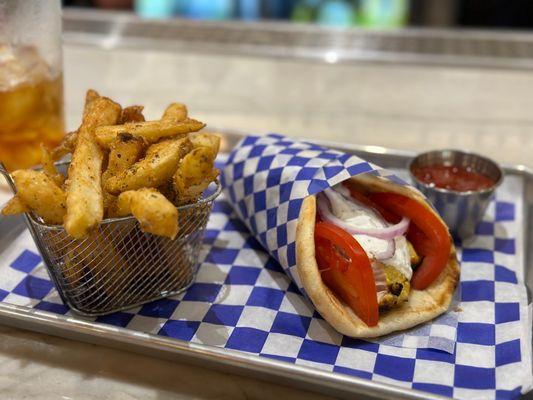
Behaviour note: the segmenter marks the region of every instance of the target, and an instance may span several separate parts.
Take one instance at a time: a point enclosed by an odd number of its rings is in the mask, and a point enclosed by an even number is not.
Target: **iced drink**
[[[0,159],[9,170],[29,167],[40,163],[40,144],[44,143],[47,147],[53,147],[59,143],[64,133],[63,118],[62,77],[61,73],[53,73],[51,68],[42,58],[35,47],[29,46],[14,47],[0,44]]]

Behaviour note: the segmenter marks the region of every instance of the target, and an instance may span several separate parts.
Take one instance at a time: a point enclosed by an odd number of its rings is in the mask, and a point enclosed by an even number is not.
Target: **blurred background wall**
[[[329,26],[350,27],[348,26],[391,28],[409,26],[445,27],[526,28],[533,28],[533,1],[529,0],[64,0],[64,6],[90,7],[112,9],[129,9],[146,18],[168,18],[179,17],[191,19],[218,20],[244,20],[248,21],[267,20],[279,20],[320,24]]]

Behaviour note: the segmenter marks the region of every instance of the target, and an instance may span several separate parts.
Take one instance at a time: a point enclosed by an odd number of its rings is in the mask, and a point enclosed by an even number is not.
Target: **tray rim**
[[[60,315],[0,301],[0,324],[78,341],[100,345],[155,357],[199,365],[206,368],[248,376],[265,381],[271,381],[276,378],[275,383],[344,398],[351,398],[355,394],[372,398],[419,399],[446,399],[443,396],[395,385],[285,362],[239,351],[159,336],[87,320],[79,316]],[[398,158],[398,161],[414,156],[415,151],[395,150],[380,146],[345,144],[326,140],[302,139],[310,142],[357,153],[371,155],[383,155]],[[533,182],[533,169],[523,165],[503,165],[504,172],[519,175]],[[246,133],[238,130],[218,129],[216,130],[234,141],[243,137]]]
[[[294,386],[304,389],[349,399],[356,393],[372,398],[386,396],[397,399],[425,399],[438,400],[447,398],[438,395],[366,379],[272,359],[253,354],[170,338],[90,321],[85,321],[79,317],[59,315],[22,306],[0,302],[0,323],[13,327],[89,343],[115,348],[145,355],[200,365],[206,368],[248,376],[268,382],[273,378],[283,378],[285,386]],[[153,354],[147,354],[145,350],[153,350]],[[160,352],[168,353],[164,357]],[[193,358],[197,362],[191,362]],[[224,369],[229,367],[231,371]]]

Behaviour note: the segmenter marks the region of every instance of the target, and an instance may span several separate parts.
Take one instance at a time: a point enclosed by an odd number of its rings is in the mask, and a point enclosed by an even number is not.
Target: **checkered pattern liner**
[[[507,178],[491,204],[483,222],[479,225],[476,237],[459,248],[462,263],[461,302],[458,306],[457,342],[451,353],[430,349],[416,349],[347,338],[334,331],[315,311],[281,267],[264,249],[233,210],[227,198],[222,196],[216,201],[208,226],[200,259],[201,264],[196,282],[188,291],[176,297],[155,302],[128,311],[97,318],[95,322],[211,346],[240,351],[304,366],[447,396],[468,399],[516,398],[531,386],[531,324],[528,320],[524,286],[520,284],[523,272],[522,198],[515,193],[522,193],[522,181],[516,178]],[[28,232],[24,230],[7,249],[0,250],[0,301],[20,305],[62,318],[71,316],[69,309],[63,304],[48,277],[45,268]]]

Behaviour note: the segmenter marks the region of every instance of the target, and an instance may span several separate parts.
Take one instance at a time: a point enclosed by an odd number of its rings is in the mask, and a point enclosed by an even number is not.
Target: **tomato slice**
[[[315,226],[315,238],[316,258],[322,278],[326,285],[340,297],[355,313],[360,318],[369,326],[378,325],[379,313],[374,275],[367,255],[356,239],[342,229],[332,224],[325,222],[318,222]]]
[[[344,186],[349,189],[351,197],[360,203],[369,207],[376,211],[387,221],[395,224],[399,222],[401,218],[390,211],[385,209],[373,201],[367,196],[359,191],[351,182],[345,180]]]
[[[416,250],[417,254],[422,257],[427,256],[433,252],[434,252],[434,244],[430,242],[425,234],[417,227],[413,224],[410,224],[409,228],[407,232],[407,237]]]
[[[411,283],[414,289],[422,290],[428,287],[439,275],[446,266],[449,258],[451,247],[451,240],[447,229],[436,216],[423,205],[416,201],[408,197],[394,193],[372,193],[368,197],[380,206],[398,215],[407,217],[419,230],[411,229],[408,236],[416,250],[421,252],[424,257],[422,262],[413,275]]]

